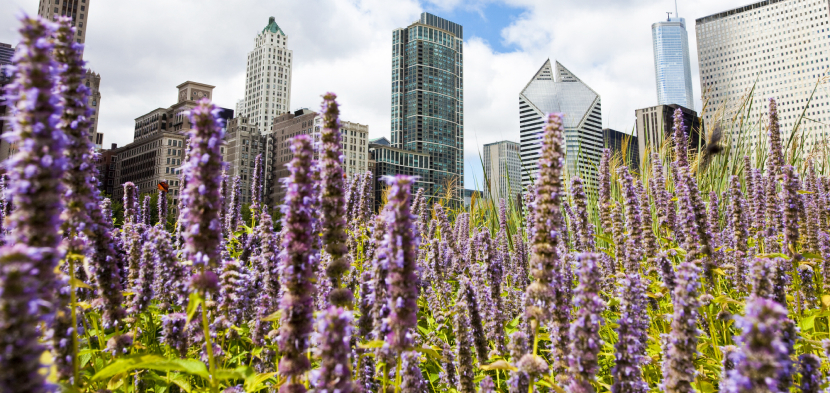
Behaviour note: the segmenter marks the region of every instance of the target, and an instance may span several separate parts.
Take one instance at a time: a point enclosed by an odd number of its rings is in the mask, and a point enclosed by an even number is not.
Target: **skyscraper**
[[[797,126],[799,131],[797,137],[806,136],[803,155],[823,151],[826,147],[830,117],[830,95],[826,90],[826,77],[830,63],[830,34],[828,1],[782,0],[776,1],[767,0],[696,19],[696,28],[701,88],[704,102],[708,102],[701,116],[708,127],[716,122],[724,121],[725,138],[737,148],[740,143],[751,151],[766,149],[766,119],[769,98],[776,98],[782,136],[786,141]],[[743,127],[730,127],[734,117]],[[752,90],[752,101],[744,103]]]
[[[268,24],[256,37],[254,49],[247,55],[246,86],[243,113],[238,115],[248,117],[249,122],[255,126],[262,133],[269,131],[274,117],[289,112],[290,104],[292,65],[293,52],[287,48],[287,36],[276,23],[274,17],[270,17]]]
[[[685,107],[694,110],[694,101],[690,66],[688,38],[685,19],[677,16],[675,11],[675,18],[670,17],[665,21],[652,24],[652,33],[655,71],[658,103],[659,105],[677,104]]]
[[[391,140],[392,148],[427,154],[429,158],[427,163],[408,164],[428,168],[426,177],[418,181],[417,187],[423,187],[428,198],[446,198],[448,185],[452,187],[453,202],[461,206],[464,175],[463,170],[463,30],[462,26],[431,14],[423,12],[418,20],[407,27],[393,30],[392,67],[392,103]]]
[[[84,44],[88,27],[88,22],[89,8],[91,0],[39,0],[38,15],[49,20],[55,20],[60,16],[72,17],[72,25],[76,30],[75,39],[77,43]],[[94,110],[93,114],[90,119],[91,123],[89,131],[89,135],[90,141],[100,149],[103,142],[103,133],[99,132],[98,123],[101,100],[100,88],[101,76],[88,69],[83,82],[90,89],[90,93],[88,105]]]
[[[522,171],[522,185],[526,186],[534,182],[538,174],[538,161],[540,157],[541,143],[546,114],[556,112],[564,114],[567,171],[571,174],[579,173],[585,180],[596,181],[596,171],[603,147],[603,140],[601,106],[601,97],[572,73],[557,61],[553,70],[549,58],[521,92],[519,96],[519,112]]]
[[[491,198],[495,201],[503,199],[509,203],[512,199],[516,202],[515,198],[522,192],[520,160],[519,154],[520,144],[512,141],[500,141],[484,145],[484,173],[485,177],[484,186],[485,186],[484,197]]]

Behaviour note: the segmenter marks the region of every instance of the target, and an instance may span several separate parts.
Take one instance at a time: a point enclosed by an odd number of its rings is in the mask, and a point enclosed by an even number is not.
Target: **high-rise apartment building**
[[[77,43],[84,44],[88,28],[89,3],[93,0],[39,0],[38,15],[49,20],[55,20],[60,16],[72,17],[72,25],[76,30],[75,39]],[[103,133],[99,132],[98,123],[101,100],[100,88],[101,78],[100,74],[87,70],[83,83],[90,89],[90,93],[88,105],[93,110],[93,114],[90,119],[91,123],[89,131],[89,139],[99,150],[103,145]]]
[[[827,124],[830,120],[830,95],[824,86],[830,60],[830,30],[828,2],[816,0],[765,0],[697,19],[696,26],[701,89],[705,106],[702,116],[708,127],[717,122],[722,122],[726,135],[735,147],[743,145],[751,150],[766,149],[766,115],[769,109],[768,100],[773,97],[777,100],[781,131],[786,141],[798,124],[798,137],[807,136],[805,154],[822,146],[828,135]],[[742,123],[743,127],[731,127],[733,118]],[[803,113],[805,118],[797,124]]]
[[[636,140],[639,157],[639,162],[646,162],[645,155],[658,152],[666,148],[671,149],[671,143],[673,132],[673,117],[676,110],[680,108],[690,144],[689,148],[693,150],[699,150],[701,146],[705,145],[705,141],[701,137],[701,132],[703,128],[703,123],[695,111],[675,104],[669,105],[659,105],[635,110],[636,123]]]
[[[119,199],[123,197],[123,183],[133,182],[141,194],[155,191],[159,182],[165,182],[170,186],[168,194],[173,201],[173,206],[177,204],[180,193],[180,181],[181,167],[186,155],[188,132],[192,127],[188,114],[190,110],[196,107],[198,101],[203,98],[211,99],[214,86],[201,83],[188,81],[177,86],[178,102],[170,107],[155,109],[135,119],[135,130],[133,142],[116,150],[110,160],[114,162],[110,167],[114,172],[113,197]],[[233,110],[223,109],[218,116],[226,121],[233,118]],[[225,146],[219,149],[224,156]]]
[[[264,133],[270,130],[272,122],[275,117],[289,112],[290,106],[292,66],[293,51],[287,49],[287,36],[276,23],[274,17],[270,17],[268,25],[256,36],[254,48],[247,56],[246,81],[243,113],[238,115],[246,116],[259,132]]]
[[[502,199],[509,203],[520,194],[522,190],[520,156],[519,157],[520,143],[509,141],[500,141],[484,145],[484,193],[485,197],[491,198],[495,201]]]
[[[667,20],[652,24],[652,34],[655,70],[658,104],[677,104],[694,110],[694,102],[690,64],[688,38],[685,19],[678,17],[671,17]]]
[[[428,163],[418,163],[430,169],[416,187],[424,187],[426,196],[433,198],[445,198],[450,190],[453,203],[461,207],[464,175],[463,170],[464,121],[463,110],[463,26],[425,12],[407,28],[401,28],[393,30],[392,63],[392,95],[391,148],[415,152],[414,158],[426,153],[429,158]]]
[[[521,147],[520,154],[522,165],[522,185],[527,186],[536,180],[539,171],[538,164],[546,115],[550,113],[563,113],[564,123],[566,143],[566,166],[570,174],[577,174],[596,184],[596,174],[603,147],[601,96],[558,62],[552,67],[548,59],[519,94],[519,116]]]

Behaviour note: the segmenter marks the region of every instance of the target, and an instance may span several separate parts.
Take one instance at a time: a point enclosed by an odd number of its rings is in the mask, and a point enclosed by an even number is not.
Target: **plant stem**
[[[207,313],[206,304],[209,299],[209,295],[206,291],[203,293],[204,299],[201,306],[202,308],[202,315],[203,333],[205,337],[206,347],[209,362],[210,384],[211,393],[217,393],[218,391],[216,384],[215,370],[215,360],[214,360],[212,344],[210,338],[210,334]]]
[[[78,356],[78,341],[76,303],[75,272],[75,258],[71,256],[68,257],[70,277],[70,309],[72,332],[72,338],[71,340],[72,350],[73,386],[80,387]]]

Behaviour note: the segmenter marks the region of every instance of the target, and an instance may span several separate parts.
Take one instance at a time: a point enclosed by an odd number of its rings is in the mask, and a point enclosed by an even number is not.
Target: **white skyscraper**
[[[830,120],[830,94],[825,81],[817,85],[820,79],[827,75],[830,58],[830,30],[828,1],[806,0],[767,0],[701,18],[696,21],[701,90],[706,104],[702,116],[704,123],[708,125],[723,120],[726,125],[731,125],[733,117],[739,122],[743,122],[743,127],[725,128],[731,133],[733,146],[743,143],[750,149],[766,149],[766,119],[769,98],[775,98],[778,103],[778,112],[782,134],[786,142],[802,113],[804,117],[798,126],[798,137],[807,136],[805,154],[822,145],[827,136],[827,125]],[[742,105],[752,89],[753,102]]]
[[[264,133],[270,131],[272,119],[276,116],[289,112],[290,106],[292,59],[292,51],[287,48],[287,37],[277,24],[274,17],[270,17],[268,25],[256,36],[255,47],[247,56],[246,84],[243,115],[248,117],[250,123],[257,127],[259,131]]]
[[[484,196],[488,198],[492,197],[495,202],[502,198],[508,203],[512,200],[515,204],[517,196],[522,192],[520,160],[519,154],[520,144],[512,141],[500,141],[484,145],[484,166],[485,180],[484,184],[485,188]]]
[[[534,181],[538,174],[538,161],[540,157],[542,137],[546,114],[555,112],[563,114],[566,140],[566,154],[567,170],[572,174],[578,174],[591,184],[596,184],[596,173],[603,147],[603,141],[601,107],[601,97],[572,73],[557,61],[554,70],[548,59],[519,95],[520,111],[519,115],[521,148],[520,153],[522,165],[522,185],[526,186]]]

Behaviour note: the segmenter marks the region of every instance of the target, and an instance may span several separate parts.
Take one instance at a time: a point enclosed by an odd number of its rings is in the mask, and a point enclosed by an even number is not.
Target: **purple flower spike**
[[[184,201],[182,232],[185,241],[184,254],[193,264],[195,269],[201,266],[211,269],[217,268],[219,263],[219,249],[222,233],[219,220],[220,203],[219,190],[222,178],[223,163],[220,152],[220,144],[212,141],[223,139],[222,120],[217,117],[217,107],[206,99],[202,99],[190,113],[190,120],[193,127],[189,133],[190,151],[188,160],[183,166],[183,171],[187,180],[187,184],[182,197]]]
[[[674,312],[671,324],[671,334],[666,337],[667,341],[664,353],[662,390],[673,392],[692,392],[696,373],[694,365],[694,360],[697,354],[697,339],[700,333],[697,328],[698,310],[701,302],[697,299],[700,285],[699,278],[699,268],[692,262],[686,261],[681,263],[678,269],[676,286],[672,294],[672,300]]]
[[[152,241],[148,241],[143,244],[141,252],[141,257],[138,269],[138,276],[133,288],[134,295],[131,301],[131,305],[128,312],[133,315],[137,314],[146,310],[153,298],[153,288],[154,278],[158,257],[158,250],[155,249],[156,243]],[[150,237],[154,237],[151,233]]]
[[[568,358],[570,375],[569,384],[569,392],[595,392],[592,384],[599,368],[598,361],[598,355],[603,345],[599,330],[604,321],[601,315],[605,308],[605,303],[599,296],[601,275],[597,263],[599,256],[596,254],[585,253],[576,255],[576,260],[579,270],[579,281],[574,298],[574,306],[579,308],[576,315],[576,319],[570,324],[570,352]]]
[[[188,295],[186,284],[187,278],[185,267],[177,258],[171,242],[170,235],[164,228],[155,227],[156,229],[150,231],[150,235],[148,241],[154,243],[156,247],[157,259],[155,278],[156,278],[154,291],[159,301],[161,309],[166,310],[172,305],[183,305],[187,299]]]
[[[646,343],[648,324],[648,316],[645,304],[645,287],[639,274],[630,274],[619,282],[619,289],[621,301],[620,306],[620,317],[617,324],[618,342],[614,345],[616,362],[612,372],[614,382],[611,389],[612,393],[644,393],[648,391],[648,385],[643,378],[642,367],[644,363],[646,354]]]
[[[727,380],[723,382],[722,390],[729,393],[760,392],[780,392],[777,378],[782,369],[787,366],[780,361],[788,356],[781,332],[787,311],[779,304],[772,300],[756,297],[752,297],[746,305],[746,315],[742,317],[736,317],[736,324],[743,332],[736,339],[740,352],[733,354],[732,358],[735,364],[735,368],[727,373]]]
[[[779,124],[777,104],[776,100],[774,98],[770,98],[769,103],[769,122],[768,133],[769,151],[767,163],[767,168],[771,174],[777,175],[781,173],[781,169],[784,164],[784,158],[782,150],[782,144]]]
[[[262,171],[262,154],[258,154],[255,159],[254,174],[253,172],[251,183],[251,203],[250,208],[252,217],[256,217],[260,212],[262,200],[262,180],[259,173]]]
[[[306,354],[308,346],[308,338],[312,330],[312,323],[314,287],[314,255],[315,235],[312,230],[316,213],[314,209],[314,188],[312,174],[312,146],[310,138],[306,135],[298,135],[291,141],[291,150],[294,156],[288,165],[289,175],[285,182],[286,192],[284,203],[281,207],[283,232],[280,259],[281,263],[280,280],[284,292],[280,304],[282,312],[278,343],[282,356],[279,365],[279,372],[289,378],[289,383],[280,389],[290,391],[298,388],[285,386],[297,385],[302,386],[300,378],[311,367]]]
[[[124,317],[125,311],[122,307],[123,300],[122,289],[122,273],[114,246],[116,241],[113,236],[114,232],[111,213],[111,203],[109,199],[103,199],[99,209],[94,209],[90,212],[92,221],[95,225],[91,226],[92,230],[90,237],[90,243],[94,250],[89,266],[89,274],[94,277],[97,285],[97,292],[103,302],[103,318],[105,327],[114,327]]]
[[[315,350],[317,356],[321,359],[319,368],[314,372],[320,374],[314,385],[318,392],[332,392],[349,393],[355,391],[355,387],[351,379],[350,344],[353,318],[351,313],[339,307],[331,307],[321,314],[317,322],[318,341]]]
[[[347,275],[351,267],[351,263],[348,253],[348,237],[347,232],[345,190],[343,165],[338,104],[334,93],[327,93],[323,98],[323,126],[320,132],[321,151],[318,164],[321,183],[320,208],[320,222],[322,230],[321,238],[324,249],[331,257],[326,273],[333,288],[328,296],[332,305],[344,307],[349,306],[353,301],[353,296],[350,290],[342,287],[342,278]]]
[[[411,188],[414,178],[410,176],[397,175],[386,179],[389,189],[389,200],[387,204],[385,215],[387,231],[384,240],[384,246],[389,257],[389,274],[387,279],[388,289],[388,306],[390,310],[389,321],[390,330],[387,339],[390,346],[394,351],[402,352],[412,345],[413,330],[417,323],[418,300],[420,283],[417,271],[416,251],[419,246],[419,234],[413,224],[413,217],[410,211]]]
[[[749,232],[747,226],[748,221],[745,216],[744,210],[745,202],[740,187],[740,183],[737,176],[732,176],[730,180],[731,217],[728,218],[731,220],[732,236],[732,241],[736,248],[740,254],[735,257],[741,258],[747,253],[747,241],[749,236]]]
[[[167,223],[168,210],[168,206],[167,191],[158,190],[158,198],[157,202],[158,206],[158,221],[157,225],[164,229]]]
[[[136,187],[134,183],[130,182],[127,182],[123,184],[124,193],[123,202],[124,215],[123,219],[124,223],[138,223],[138,217],[136,191]]]
[[[562,263],[558,248],[564,241],[561,231],[563,219],[560,210],[563,195],[562,174],[564,168],[565,146],[563,119],[562,114],[549,114],[542,142],[542,150],[539,162],[539,177],[536,183],[533,243],[530,264],[533,281],[526,289],[527,302],[526,315],[536,327],[550,319],[550,309],[555,307],[552,286],[556,279],[556,272]]]
[[[233,188],[231,189],[231,193],[227,217],[226,230],[230,235],[237,231],[240,223],[241,207],[241,180],[238,175],[233,178]]]
[[[612,227],[610,214],[611,202],[611,171],[610,167],[611,153],[611,149],[604,149],[601,157],[599,169],[599,199],[598,199],[600,218],[603,229],[608,230]]]
[[[799,362],[801,378],[800,388],[802,393],[819,393],[822,382],[821,361],[818,356],[811,354],[803,354],[799,356]]]
[[[688,151],[689,145],[688,136],[686,131],[687,127],[684,125],[682,109],[681,111],[679,107],[673,114],[673,138],[675,150],[675,159],[680,170],[685,173],[688,169],[689,164],[688,159]]]
[[[5,163],[10,178],[9,191],[16,208],[7,220],[10,232],[0,253],[0,348],[4,349],[0,361],[0,391],[31,392],[43,392],[47,390],[39,359],[44,349],[38,341],[39,335],[37,324],[41,321],[50,323],[53,312],[38,305],[53,303],[56,280],[54,271],[59,259],[58,252],[62,186],[61,179],[64,174],[66,136],[57,126],[62,109],[58,97],[53,95],[55,88],[55,73],[58,68],[52,57],[53,44],[50,38],[55,32],[56,26],[48,21],[23,16],[19,32],[22,39],[12,60],[18,76],[6,88],[6,98],[13,115],[11,121],[12,132],[3,136],[11,143],[17,143],[19,151]]]
[[[150,204],[151,198],[149,194],[145,195],[141,211],[141,220],[145,226],[150,226],[152,218],[150,214]]]
[[[412,351],[407,351],[402,354],[402,375],[401,392],[424,392],[428,391],[427,387],[428,383],[424,380],[422,372],[419,366],[419,356],[418,352]]]
[[[788,256],[793,257],[795,253],[799,236],[799,215],[798,210],[800,201],[800,197],[798,193],[800,190],[800,183],[798,176],[791,165],[786,165],[781,168],[783,175],[781,197],[781,215],[783,218],[784,240],[784,251]]]
[[[474,383],[473,352],[472,354],[473,341],[472,337],[469,317],[465,311],[467,300],[466,293],[459,291],[456,301],[456,306],[459,310],[455,314],[453,327],[456,337],[456,342],[458,366],[459,391],[466,393],[473,393],[476,391]]]
[[[592,252],[595,250],[594,229],[593,225],[590,221],[589,213],[587,207],[587,196],[584,190],[582,178],[575,177],[571,179],[571,195],[573,200],[575,211],[576,226],[578,233],[574,233],[576,249],[585,252]]]
[[[183,313],[173,313],[162,317],[162,343],[166,344],[176,351],[179,356],[183,358],[187,355],[188,343],[187,333],[185,329],[187,319],[187,315]]]

